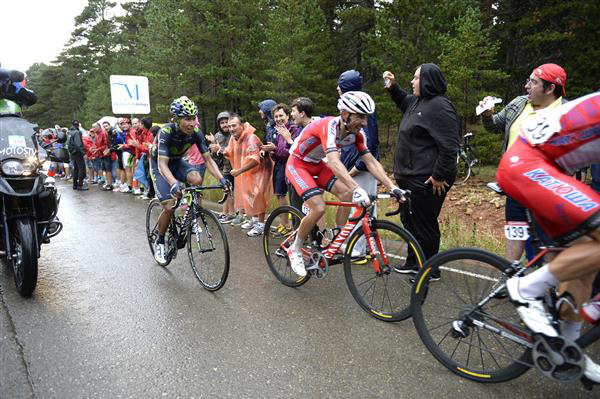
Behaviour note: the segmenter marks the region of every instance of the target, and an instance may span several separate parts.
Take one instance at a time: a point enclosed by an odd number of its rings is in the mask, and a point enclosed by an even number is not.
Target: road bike
[[[460,146],[458,155],[457,156],[457,175],[455,184],[462,184],[466,182],[471,175],[476,175],[479,173],[481,165],[476,151],[470,139],[475,135],[471,132],[467,132],[463,137],[463,142]]]
[[[532,243],[538,250],[536,256],[525,265],[519,261],[511,262],[495,254],[476,248],[466,248],[454,249],[440,253],[430,259],[417,275],[411,299],[413,321],[419,336],[426,347],[437,360],[452,372],[467,379],[482,382],[502,382],[517,378],[534,366],[545,376],[560,382],[581,380],[586,388],[591,388],[592,382],[583,377],[585,360],[583,354],[583,348],[600,360],[600,347],[591,345],[600,339],[600,324],[587,328],[577,341],[573,342],[561,337],[551,338],[532,333],[521,321],[514,306],[509,300],[505,285],[508,278],[525,274],[543,264],[546,256],[560,252],[565,248],[548,245],[544,246],[534,228],[531,214],[527,211],[528,223],[507,225],[504,233],[511,239],[527,239],[530,235]],[[568,296],[558,296],[555,290],[549,290],[545,300],[555,326],[560,332],[558,309],[562,306],[571,306],[577,311]],[[441,276],[440,282],[430,282],[430,275],[438,271]],[[487,185],[500,193],[499,186]]]
[[[266,260],[271,271],[280,282],[289,287],[298,287],[306,283],[311,277],[322,279],[326,277],[330,266],[343,263],[346,282],[351,294],[363,310],[378,319],[391,322],[405,319],[410,316],[409,302],[411,283],[408,277],[393,271],[394,266],[405,263],[409,253],[413,253],[420,268],[424,261],[423,251],[415,238],[406,230],[397,224],[387,220],[378,220],[374,215],[375,204],[378,199],[388,199],[393,198],[390,194],[382,193],[372,197],[372,205],[362,207],[350,202],[325,201],[326,206],[356,207],[355,211],[343,228],[336,233],[329,230],[321,231],[317,226],[312,230],[302,249],[307,275],[301,278],[292,271],[286,251],[294,241],[298,227],[304,215],[300,210],[290,206],[281,206],[272,212],[266,222],[263,243]],[[395,211],[386,213],[386,217],[399,214],[401,203]],[[406,191],[407,204],[410,204],[410,192]],[[353,259],[353,253],[359,253]]]
[[[159,265],[166,267],[177,256],[178,250],[187,246],[187,252],[190,264],[195,276],[203,287],[210,291],[216,291],[223,287],[227,279],[230,266],[230,257],[227,236],[222,226],[213,212],[202,207],[201,202],[202,193],[204,190],[223,189],[219,184],[214,186],[191,186],[183,189],[182,194],[173,207],[176,211],[171,219],[165,236],[166,256],[166,262]],[[153,256],[154,254],[154,244],[158,236],[158,228],[157,223],[163,207],[159,200],[155,198],[148,205],[146,216],[146,230],[148,242]],[[227,192],[219,202],[223,203],[227,197]]]

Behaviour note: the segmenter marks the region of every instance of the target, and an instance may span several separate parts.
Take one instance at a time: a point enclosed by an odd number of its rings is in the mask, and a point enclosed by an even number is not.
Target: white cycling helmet
[[[338,109],[341,111],[346,111],[350,113],[367,114],[373,114],[375,110],[375,104],[373,100],[367,93],[360,91],[349,91],[342,94],[338,102]]]

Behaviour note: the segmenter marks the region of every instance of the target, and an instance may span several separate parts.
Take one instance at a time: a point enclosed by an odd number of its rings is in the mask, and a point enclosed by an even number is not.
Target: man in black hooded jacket
[[[405,208],[401,214],[401,218],[404,225],[415,237],[420,244],[427,260],[439,251],[440,235],[438,217],[447,193],[454,182],[456,174],[456,162],[459,145],[459,120],[454,107],[445,94],[447,87],[445,79],[439,67],[434,64],[423,64],[416,70],[412,81],[413,95],[409,95],[399,87],[393,74],[387,70],[384,74],[385,86],[392,99],[403,113],[394,154],[394,176],[400,188],[412,190],[412,214]],[[410,252],[405,264],[396,266],[394,270],[401,273],[416,273],[418,269],[417,254]]]

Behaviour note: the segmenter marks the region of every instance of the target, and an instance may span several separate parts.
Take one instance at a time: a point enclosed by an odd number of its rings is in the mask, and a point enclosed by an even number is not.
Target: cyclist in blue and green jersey
[[[157,197],[163,206],[163,210],[158,221],[158,237],[154,245],[154,252],[155,260],[159,263],[165,263],[165,234],[174,211],[174,198],[181,197],[182,182],[186,182],[192,185],[201,185],[205,167],[222,184],[224,189],[229,190],[229,182],[225,179],[212,159],[203,133],[195,125],[198,109],[194,102],[184,95],[171,103],[170,112],[173,116],[174,123],[167,124],[158,132],[151,158],[151,171]],[[195,144],[205,161],[204,165],[192,165],[183,159],[187,151]]]

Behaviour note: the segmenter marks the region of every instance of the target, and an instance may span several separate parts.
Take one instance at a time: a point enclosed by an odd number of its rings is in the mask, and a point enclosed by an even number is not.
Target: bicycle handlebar
[[[390,193],[379,193],[375,196],[370,196],[371,204],[367,206],[362,206],[362,209],[360,215],[356,217],[350,217],[349,220],[353,222],[362,219],[370,206],[379,199],[385,199],[396,198]],[[412,213],[411,200],[411,190],[403,190],[403,196],[406,200],[406,202],[409,207],[409,212]],[[393,216],[399,214],[403,203],[398,201],[398,208],[394,211],[385,214],[385,216]]]
[[[229,192],[225,191],[223,186],[219,185],[215,185],[211,186],[189,186],[182,189],[182,193],[181,197],[177,198],[175,203],[171,209],[176,209],[180,204],[183,197],[186,192],[202,192],[203,190],[207,190],[220,189],[224,191],[224,195],[221,199],[216,202],[219,204],[223,204],[227,199],[229,195]]]

